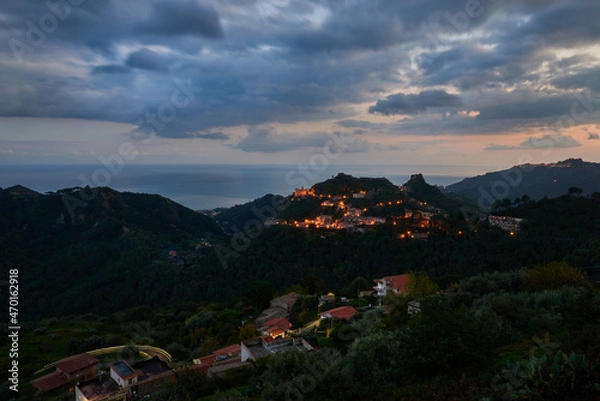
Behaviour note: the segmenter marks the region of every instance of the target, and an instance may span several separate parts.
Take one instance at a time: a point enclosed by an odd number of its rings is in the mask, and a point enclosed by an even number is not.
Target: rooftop
[[[269,348],[265,347],[264,343],[260,339],[256,340],[250,340],[243,342],[252,356],[254,360],[260,359],[271,355],[275,353],[270,350]]]
[[[106,396],[107,394],[115,392],[119,390],[119,385],[109,377],[111,376],[106,374],[102,374],[97,377],[81,383],[77,386],[79,390],[88,400],[92,401]]]
[[[59,361],[54,364],[56,368],[61,370],[69,374],[71,374],[88,367],[99,363],[98,359],[91,355],[86,353],[82,353]]]
[[[289,293],[284,295],[273,299],[271,301],[271,306],[277,306],[285,304],[289,307],[293,305],[297,300],[296,294],[295,292],[291,292]]]
[[[216,355],[214,354],[210,354],[208,355],[194,359],[193,362],[195,365],[195,367],[207,368],[216,361]]]
[[[405,288],[409,284],[410,280],[410,276],[405,274],[403,275],[387,276],[380,279],[375,280],[376,282],[380,282],[385,279],[385,283],[388,288],[396,290],[401,290]]]
[[[238,357],[228,359],[214,364],[207,369],[207,374],[211,377],[218,376],[222,374],[227,371],[239,368],[252,366],[250,362],[246,361],[242,362],[240,356],[236,356]]]
[[[262,328],[277,328],[283,330],[287,330],[291,328],[292,324],[285,318],[274,318],[262,324]]]
[[[115,371],[121,378],[126,379],[131,377],[137,375],[136,371],[124,361],[119,361],[117,362],[116,362],[111,365],[111,369]]]
[[[241,345],[235,344],[230,346],[217,350],[210,354],[196,359],[194,359],[194,364],[197,365],[208,368],[210,366],[215,363],[233,358],[241,354]]]
[[[214,350],[213,354],[221,356],[224,355],[231,355],[229,356],[237,355],[241,353],[241,347],[239,344],[235,344],[215,351]]]
[[[294,339],[294,338],[279,340],[275,340],[268,336],[258,337],[253,339],[244,341],[243,344],[248,350],[255,360],[275,354],[293,349],[303,352],[309,352],[315,349],[310,344],[303,339]]]
[[[37,389],[43,391],[50,391],[58,388],[68,383],[69,381],[67,377],[64,373],[59,371],[55,371],[32,381],[32,385]]]
[[[161,376],[168,372],[173,372],[172,368],[165,362],[161,360],[156,356],[152,358],[142,361],[136,362],[133,366],[138,372],[138,383],[153,379],[156,377]]]
[[[290,315],[287,309],[282,307],[276,306],[271,306],[271,307],[263,311],[260,315],[256,320],[256,325],[261,326],[266,322],[272,319],[277,318],[284,318]]]
[[[355,308],[351,306],[344,306],[326,311],[319,314],[321,318],[334,318],[344,320],[350,320],[357,312]]]

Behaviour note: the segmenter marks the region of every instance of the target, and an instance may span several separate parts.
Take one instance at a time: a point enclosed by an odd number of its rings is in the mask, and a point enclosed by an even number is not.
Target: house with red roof
[[[268,335],[274,338],[284,338],[287,336],[287,332],[291,329],[292,325],[287,319],[283,318],[273,318],[262,325],[259,329],[262,335]]]
[[[353,316],[357,314],[356,309],[351,306],[343,306],[323,312],[322,311],[319,315],[321,319],[329,319],[327,318],[349,321]]]
[[[241,347],[239,344],[235,344],[230,346],[217,350],[213,352],[217,357],[218,360],[220,356],[222,360],[225,357],[232,357],[237,356],[241,354]]]
[[[374,289],[379,297],[384,297],[387,295],[387,291],[391,291],[397,294],[401,294],[406,292],[410,283],[410,276],[406,274],[403,275],[388,276],[378,279],[373,280],[378,284],[374,288]]]
[[[214,351],[212,354],[198,358],[193,360],[194,364],[193,368],[204,372],[207,376],[212,378],[221,377],[229,371],[246,367],[251,366],[249,362],[243,362],[241,359],[242,349],[241,345],[236,344]]]
[[[207,369],[214,364],[218,362],[232,358],[238,357],[241,353],[241,345],[235,344],[230,346],[217,350],[210,354],[193,360],[195,367],[202,369]]]
[[[45,392],[52,391],[77,381],[86,380],[96,377],[98,373],[97,367],[100,360],[89,354],[83,353],[59,361],[54,363],[56,371],[41,377],[32,381],[32,385],[37,389]]]
[[[57,370],[65,373],[69,380],[75,379],[82,380],[86,380],[95,377],[97,374],[97,367],[99,360],[92,355],[86,353],[82,353],[59,361],[54,364]]]
[[[32,385],[39,391],[49,392],[63,387],[67,385],[69,381],[67,377],[64,373],[59,371],[55,371],[32,381]]]

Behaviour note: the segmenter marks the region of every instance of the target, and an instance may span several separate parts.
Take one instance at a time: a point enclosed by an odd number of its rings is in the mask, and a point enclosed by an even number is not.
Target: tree
[[[398,356],[401,351],[402,345],[394,332],[379,332],[358,339],[351,345],[343,363],[347,371],[347,375],[351,377],[350,382],[354,383],[352,399],[364,399],[375,394],[384,394],[394,389],[399,381],[403,362]]]
[[[569,196],[578,196],[582,194],[584,190],[578,187],[570,187],[569,186],[568,191]]]
[[[315,294],[320,295],[326,291],[326,286],[325,281],[321,278],[314,275],[306,275],[302,281],[302,285],[306,290],[306,294]]]
[[[247,303],[259,310],[264,310],[268,308],[273,297],[274,293],[273,286],[270,282],[266,281],[255,281],[251,283],[246,293],[246,299]]]
[[[437,296],[424,299],[421,303],[421,312],[415,315],[400,332],[399,341],[402,345],[397,359],[403,361],[404,376],[429,377],[441,374],[454,374],[481,365],[486,362],[498,340],[501,328],[501,320],[491,312],[483,312],[476,314],[464,307],[455,307],[445,296]]]
[[[188,349],[186,348],[182,345],[176,342],[170,343],[166,350],[175,360],[179,361],[183,361],[187,360],[190,354]]]
[[[407,296],[412,299],[417,299],[421,298],[438,293],[440,290],[438,286],[434,283],[431,280],[426,274],[422,273],[409,272],[408,275],[410,278],[407,291]]]
[[[248,322],[241,327],[239,331],[239,338],[241,341],[250,339],[255,337],[259,334],[256,328],[253,324]]]
[[[367,279],[363,277],[357,277],[352,281],[344,291],[348,296],[353,297],[357,297],[361,291],[372,289],[372,287]]]
[[[503,399],[542,400],[554,401],[571,400],[596,400],[598,395],[597,372],[599,365],[597,361],[587,359],[585,355],[565,352],[561,350],[554,350],[548,347],[530,355],[528,359],[514,362],[509,360],[508,366],[496,375],[492,381],[492,389]]]
[[[509,198],[505,198],[501,200],[496,200],[492,205],[492,211],[494,212],[505,211],[509,209],[513,204],[511,200]]]
[[[396,294],[392,291],[389,291],[384,299],[384,303],[387,307],[388,312],[385,321],[387,326],[392,327],[400,327],[408,321],[409,317],[407,310],[409,299],[407,296],[400,294]]]
[[[258,367],[264,366],[264,372],[251,384],[262,391],[262,400],[285,400],[318,399],[321,392],[328,389],[332,380],[328,380],[329,375],[338,372],[335,368],[339,363],[340,356],[337,351],[329,349],[318,352],[305,353],[295,350],[286,351],[271,356],[265,361],[260,359],[257,363]]]
[[[568,285],[576,287],[580,287],[586,285],[586,276],[584,272],[571,266],[564,262],[551,262],[545,264],[537,265],[530,268],[526,271],[523,277],[523,283],[526,289],[537,291],[560,288]]]

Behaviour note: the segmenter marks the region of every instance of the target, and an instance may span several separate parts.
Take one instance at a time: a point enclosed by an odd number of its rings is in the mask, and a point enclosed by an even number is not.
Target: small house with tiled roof
[[[405,293],[408,289],[410,282],[410,276],[405,274],[403,275],[388,276],[378,279],[373,280],[378,284],[374,288],[375,291],[377,291],[377,296],[381,297],[385,297],[387,295],[387,291],[391,291],[397,294]]]
[[[65,386],[69,383],[69,379],[67,377],[64,373],[59,371],[56,371],[51,373],[34,380],[30,383],[39,391],[49,392],[61,388]]]
[[[97,375],[97,367],[99,360],[92,355],[86,353],[82,353],[59,361],[54,364],[57,370],[65,373],[69,380],[75,379],[84,380],[92,378]]]
[[[274,318],[264,323],[259,329],[262,335],[268,335],[274,338],[282,338],[286,337],[288,330],[290,330],[292,326],[291,322],[284,318]]]
[[[322,311],[319,315],[321,319],[331,319],[346,320],[346,321],[350,320],[353,316],[357,314],[357,312],[355,308],[351,306],[343,306],[323,312]]]
[[[32,384],[36,389],[47,392],[52,391],[77,381],[86,380],[96,377],[98,373],[97,367],[100,360],[89,354],[84,353],[66,358],[54,363],[56,371],[41,377],[32,381]]]
[[[222,359],[228,358],[240,355],[241,353],[241,347],[239,344],[235,344],[215,351],[212,353],[217,356],[217,360]]]
[[[110,368],[110,376],[117,384],[121,388],[128,388],[136,385],[138,381],[138,374],[127,362],[123,361],[119,361],[112,364]]]
[[[232,358],[238,357],[241,353],[241,345],[235,344],[230,346],[217,350],[210,354],[193,360],[193,361],[197,368],[204,369],[208,369],[212,365],[217,362]]]

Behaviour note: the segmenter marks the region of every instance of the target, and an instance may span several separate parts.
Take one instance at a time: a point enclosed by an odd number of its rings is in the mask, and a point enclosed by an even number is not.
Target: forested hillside
[[[18,186],[0,191],[0,256],[6,269],[18,268],[25,292],[36,295],[22,298],[22,317],[29,319],[73,313],[107,313],[138,304],[156,305],[193,298],[201,285],[195,274],[185,267],[203,257],[207,243],[224,237],[222,230],[213,220],[158,195],[123,193],[108,188],[86,189],[83,193],[77,188],[42,195]]]
[[[600,264],[600,199],[575,191],[557,198],[534,201],[527,197],[495,203],[494,215],[523,219],[518,230],[506,231],[481,218],[467,222],[458,214],[460,203],[450,200],[416,174],[403,188],[390,189],[392,195],[372,192],[351,200],[371,213],[386,217],[383,224],[346,230],[276,224],[268,227],[252,224],[252,231],[234,230],[234,235],[225,235],[214,220],[155,195],[121,193],[107,188],[96,189],[95,196],[82,199],[78,188],[42,195],[18,186],[0,192],[2,256],[5,266],[19,269],[23,338],[19,339],[23,379],[39,377],[42,367],[66,356],[108,346],[149,344],[165,348],[174,357],[179,381],[152,395],[157,400],[260,400],[286,399],[291,393],[308,400],[505,400],[597,400],[600,393],[598,337],[600,333],[600,297],[597,283]],[[313,324],[301,336],[320,350],[306,354],[293,352],[277,354],[219,378],[209,378],[202,370],[192,369],[192,359],[259,335],[257,318],[275,296],[292,291],[297,294],[288,316],[294,329]],[[382,302],[371,294],[357,299],[358,292],[373,288],[375,278],[406,273],[412,282],[403,295],[388,294]],[[264,223],[261,212],[274,198],[266,197],[253,204],[231,210],[229,219],[243,228],[246,217]],[[318,320],[318,312],[351,305],[359,311],[348,321]],[[421,224],[427,212],[432,218],[427,237],[405,236],[406,224]],[[36,394],[31,386],[25,386],[20,400],[41,399],[67,400],[73,393]],[[323,207],[318,197],[311,195],[288,201],[294,213],[301,214],[307,200]],[[418,302],[418,313],[408,314],[408,304]],[[332,293],[330,304],[321,304],[320,296]],[[0,396],[13,396],[5,386],[0,388]],[[350,202],[348,195],[339,195],[338,203]],[[8,337],[4,334],[0,347],[9,347]]]
[[[77,210],[75,221],[70,219],[60,193],[44,195],[26,192],[2,191],[2,257],[6,268],[19,268],[28,291],[37,296],[24,298],[23,316],[30,319],[88,312],[102,314],[137,305],[159,306],[175,302],[214,300],[225,301],[235,295],[243,294],[253,281],[268,280],[277,292],[305,280],[320,280],[324,289],[339,291],[359,276],[369,279],[411,270],[425,272],[442,287],[468,276],[488,271],[505,271],[545,262],[563,260],[594,273],[600,264],[600,208],[597,200],[581,196],[571,196],[499,206],[495,212],[525,218],[520,232],[514,235],[481,221],[470,229],[461,219],[449,219],[441,229],[431,229],[427,240],[399,239],[395,221],[364,231],[301,229],[289,226],[257,227],[255,231],[225,237],[215,222],[208,217],[184,208],[160,196],[121,193],[105,188],[98,190],[98,196]]]
[[[489,208],[495,201],[501,201],[506,198],[511,199],[519,198],[525,195],[532,199],[538,200],[546,197],[553,198],[567,193],[570,188],[580,188],[583,194],[589,196],[595,192],[600,194],[600,163],[586,162],[580,159],[569,159],[560,162],[547,164],[527,164],[516,166],[502,171],[492,172],[479,176],[467,178],[457,183],[447,186],[445,192],[459,194],[478,202],[483,207]]]

